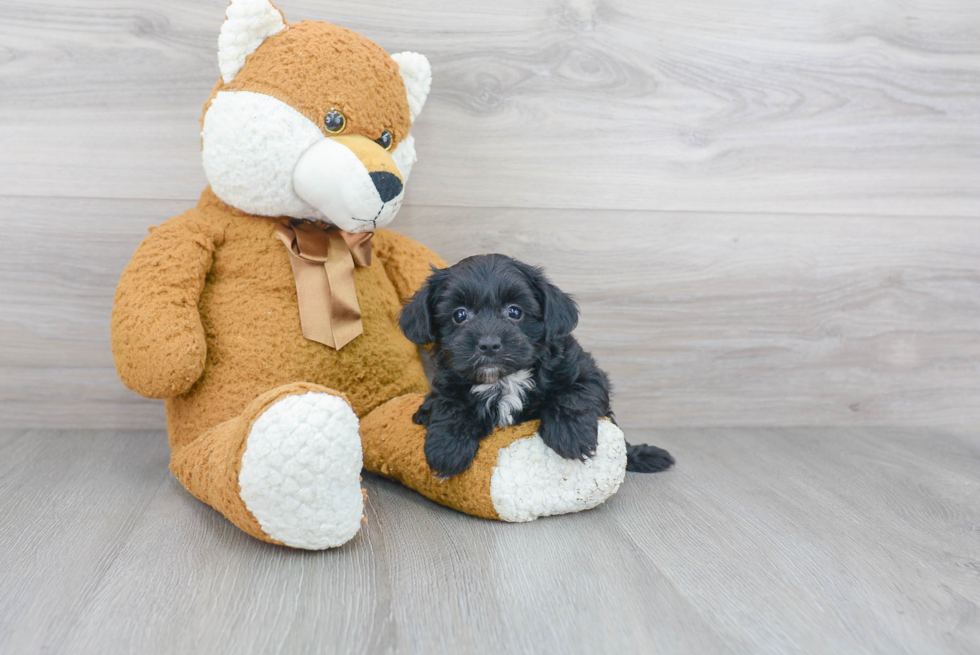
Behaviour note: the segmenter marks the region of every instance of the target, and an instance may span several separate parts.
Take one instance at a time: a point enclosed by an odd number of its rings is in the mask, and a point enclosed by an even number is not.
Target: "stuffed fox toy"
[[[118,374],[126,386],[147,397],[165,399],[173,473],[188,491],[254,538],[298,548],[323,549],[341,545],[355,536],[363,519],[362,467],[406,484],[438,502],[478,516],[516,522],[594,507],[614,493],[623,480],[626,460],[623,435],[612,423],[601,422],[596,456],[585,462],[564,460],[545,446],[530,423],[500,430],[485,440],[469,471],[444,482],[432,476],[423,453],[425,431],[410,420],[428,387],[417,348],[398,331],[399,312],[434,267],[447,265],[426,247],[386,228],[398,211],[416,157],[411,129],[429,93],[431,69],[424,56],[409,52],[389,56],[376,44],[348,30],[321,22],[286,23],[280,11],[267,0],[232,0],[219,36],[220,78],[203,110],[202,155],[209,184],[196,207],[150,231],[125,269],[116,292],[112,318],[112,348]]]

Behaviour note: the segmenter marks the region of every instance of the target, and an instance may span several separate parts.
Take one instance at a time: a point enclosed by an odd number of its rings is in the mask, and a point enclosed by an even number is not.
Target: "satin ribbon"
[[[351,234],[332,226],[324,226],[309,221],[292,220],[275,226],[276,236],[286,245],[296,284],[303,337],[339,350],[363,332],[360,310],[354,286],[354,268],[371,266],[371,233]]]

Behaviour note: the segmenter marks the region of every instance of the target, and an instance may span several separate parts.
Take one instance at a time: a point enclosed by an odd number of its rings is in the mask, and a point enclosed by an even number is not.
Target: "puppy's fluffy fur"
[[[578,309],[571,298],[548,281],[542,270],[500,254],[469,257],[447,269],[435,270],[401,314],[400,326],[409,339],[418,344],[433,344],[431,351],[436,368],[431,390],[413,419],[427,427],[425,454],[430,467],[440,477],[451,477],[468,469],[481,441],[496,427],[541,418],[540,436],[546,444],[566,459],[585,459],[594,455],[598,437],[597,422],[600,417],[612,418],[608,377],[570,334],[578,323]],[[647,445],[627,446],[627,471],[653,472],[669,468],[675,460],[664,450]]]

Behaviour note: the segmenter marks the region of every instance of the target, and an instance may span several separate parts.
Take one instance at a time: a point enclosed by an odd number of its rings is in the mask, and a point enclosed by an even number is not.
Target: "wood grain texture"
[[[525,524],[503,524],[468,517],[439,506],[387,480],[368,477],[367,522],[357,537],[343,548],[319,553],[298,552],[253,541],[182,490],[166,473],[167,443],[163,432],[0,430],[0,553],[0,652],[89,654],[191,652],[226,653],[668,653],[973,653],[980,649],[980,508],[980,440],[974,432],[867,428],[823,429],[688,429],[631,432],[631,439],[661,444],[679,457],[675,471],[649,476],[630,474],[619,494],[597,510]]]
[[[621,421],[628,426],[741,425],[937,425],[973,427],[980,419],[980,221],[958,218],[775,216],[575,210],[508,210],[411,206],[403,210],[393,227],[425,243],[452,262],[476,252],[503,252],[546,267],[556,282],[579,299],[583,315],[576,334],[610,374],[617,391],[613,404]],[[48,227],[46,240],[11,232],[0,237],[0,377],[0,424],[11,426],[151,428],[163,425],[161,403],[144,400],[123,388],[114,375],[108,340],[108,322],[114,288],[121,270],[149,226],[181,212],[188,204],[178,201],[0,198],[0,216],[17,217],[22,225]]]
[[[634,0],[503,0],[493,3],[440,0],[412,5],[386,0],[347,4],[281,0],[287,19],[324,19],[358,30],[393,52],[409,48],[428,54],[434,66],[434,90],[416,130],[420,156],[407,201],[421,205],[750,212],[976,216],[980,207],[980,40],[980,5],[965,0],[819,1],[800,5],[757,0],[645,3]],[[216,38],[227,0],[181,0],[160,4],[116,0],[1,2],[0,63],[0,195],[194,199],[205,183],[198,156],[200,109],[217,77]]]

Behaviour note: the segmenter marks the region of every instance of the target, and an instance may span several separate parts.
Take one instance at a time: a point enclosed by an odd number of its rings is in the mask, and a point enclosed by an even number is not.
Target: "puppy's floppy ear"
[[[440,270],[433,267],[430,275],[419,290],[402,310],[399,321],[400,328],[408,339],[414,343],[421,345],[432,343],[436,340],[435,317],[435,305],[439,297],[445,274],[444,269]]]
[[[541,268],[528,265],[521,262],[515,262],[534,290],[542,309],[545,332],[545,339],[550,340],[569,335],[577,326],[579,315],[578,307],[572,297],[558,288],[548,280]]]

